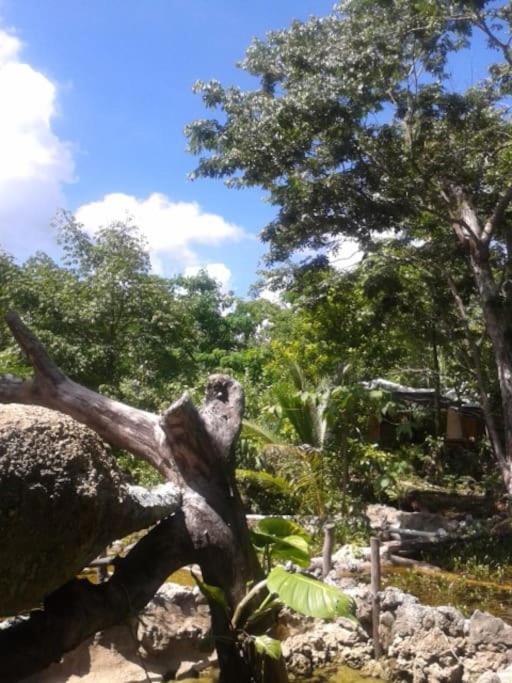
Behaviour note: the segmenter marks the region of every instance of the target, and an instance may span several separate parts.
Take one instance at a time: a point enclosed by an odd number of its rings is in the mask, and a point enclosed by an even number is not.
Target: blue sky
[[[250,85],[249,77],[235,67],[253,36],[263,36],[266,31],[287,26],[292,19],[327,13],[332,6],[332,0],[259,0],[255,4],[238,0],[55,0],[0,0],[0,29],[21,42],[13,59],[45,77],[55,88],[50,124],[60,155],[66,157],[47,171],[57,180],[45,193],[45,184],[19,197],[31,207],[10,206],[0,225],[1,244],[22,259],[39,248],[56,253],[48,226],[52,212],[60,204],[73,211],[95,202],[97,215],[105,205],[97,205],[107,194],[120,193],[144,201],[156,192],[166,197],[153,203],[152,213],[162,211],[162,227],[168,221],[170,233],[180,230],[173,220],[198,220],[186,206],[177,214],[166,204],[197,202],[202,213],[215,214],[240,231],[218,228],[217,238],[204,236],[208,218],[197,228],[202,236],[195,242],[181,237],[178,244],[167,244],[168,251],[157,254],[158,267],[165,273],[209,263],[225,264],[232,274],[230,285],[243,295],[255,278],[255,272],[264,247],[253,237],[273,215],[273,209],[264,203],[261,192],[227,190],[220,181],[188,181],[187,174],[194,168],[194,158],[185,151],[184,125],[205,113],[199,97],[191,93],[194,80],[216,78],[224,82]],[[20,106],[34,109],[39,105],[30,94],[31,84],[27,81],[26,94]],[[114,202],[112,206],[124,206],[126,199]],[[8,151],[15,155],[17,150],[11,146]]]
[[[194,80],[216,78],[223,82],[250,86],[250,78],[235,67],[253,36],[263,36],[266,31],[287,26],[292,19],[328,13],[333,0],[260,0],[252,3],[235,0],[0,0],[0,145],[3,149],[4,163],[0,163],[0,243],[20,260],[40,249],[58,255],[48,223],[58,206],[75,211],[91,231],[101,222],[132,215],[145,231],[152,247],[155,268],[168,275],[178,271],[192,272],[203,264],[242,295],[253,281],[264,248],[257,239],[258,232],[274,214],[259,192],[227,190],[220,181],[205,180],[190,182],[186,175],[194,168],[194,158],[186,153],[183,129],[187,122],[206,115],[199,98],[191,93]],[[481,42],[454,65],[454,78],[464,86],[482,76],[488,56]]]

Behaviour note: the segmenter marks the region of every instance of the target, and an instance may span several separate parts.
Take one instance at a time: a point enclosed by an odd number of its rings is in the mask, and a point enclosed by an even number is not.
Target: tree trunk
[[[512,496],[512,315],[510,308],[510,296],[503,295],[495,279],[490,260],[490,247],[494,234],[499,226],[503,225],[505,214],[512,200],[512,184],[497,203],[490,217],[484,225],[480,220],[470,196],[464,188],[450,185],[448,191],[453,203],[451,213],[453,229],[468,256],[470,268],[477,288],[484,319],[486,331],[491,341],[500,391],[502,426],[497,424],[485,385],[480,359],[479,349],[472,338],[468,320],[461,297],[457,293],[453,282],[449,276],[448,281],[457,305],[465,324],[468,343],[474,362],[486,424],[496,459],[502,475],[508,495]],[[512,272],[512,237],[509,226],[505,226],[507,249],[505,268],[505,274],[509,276]]]
[[[433,321],[431,327],[432,355],[433,371],[434,397],[434,422],[435,438],[441,437],[441,392],[440,369],[439,356],[437,340],[437,333],[435,321]]]
[[[512,497],[512,347],[511,343],[512,333],[510,314],[506,309],[495,282],[489,261],[489,253],[487,248],[471,248],[471,266],[480,297],[483,311],[486,329],[492,344],[500,391],[502,409],[503,437],[498,434],[494,435],[493,444],[508,494]]]
[[[98,586],[75,580],[49,596],[44,609],[34,612],[27,621],[0,632],[0,668],[3,680],[18,680],[45,667],[97,631],[108,627],[143,608],[166,578],[179,567],[196,562],[200,565],[205,582],[222,588],[232,611],[246,592],[248,583],[260,578],[262,573],[250,540],[244,512],[234,477],[233,446],[239,434],[244,405],[243,390],[237,382],[224,375],[210,376],[204,405],[198,411],[186,394],[160,416],[136,409],[102,396],[73,382],[51,361],[42,345],[13,312],[6,316],[10,329],[34,368],[34,378],[24,381],[8,375],[0,378],[0,401],[39,405],[60,411],[91,427],[107,442],[147,461],[167,479],[179,487],[182,495],[181,509],[146,535],[117,566],[112,579]],[[259,675],[247,660],[232,634],[228,615],[215,605],[211,610],[213,632],[216,642],[222,683],[257,681]],[[286,681],[282,663],[278,664],[273,681]]]

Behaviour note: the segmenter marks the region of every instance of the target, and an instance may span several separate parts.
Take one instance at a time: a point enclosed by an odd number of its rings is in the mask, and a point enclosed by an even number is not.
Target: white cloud
[[[49,242],[48,226],[57,208],[63,205],[62,184],[73,180],[74,166],[69,145],[58,138],[52,129],[52,122],[56,114],[56,86],[43,74],[21,60],[22,44],[15,35],[0,28],[0,243],[8,250],[25,256],[36,248],[45,248]]]
[[[282,306],[283,302],[282,298],[283,290],[272,290],[268,288],[264,288],[258,292],[258,298],[264,299],[274,304]]]
[[[174,266],[174,270],[193,267],[199,269],[199,259],[192,247],[196,245],[205,245],[214,246],[226,241],[237,241],[248,236],[239,226],[228,222],[220,215],[204,212],[196,202],[173,202],[164,194],[154,193],[145,198],[139,198],[123,193],[112,193],[104,196],[101,200],[81,206],[76,212],[76,218],[92,234],[102,226],[106,226],[116,220],[131,220],[142,232],[147,240],[154,270],[161,273]],[[226,280],[228,269],[222,264],[209,264],[207,268],[213,268],[220,281]]]
[[[213,278],[219,282],[223,291],[228,291],[232,275],[231,270],[223,263],[209,263],[209,264],[190,266],[185,269],[184,274],[186,276],[193,276],[198,274],[200,270],[205,270],[211,278]]]
[[[349,270],[356,265],[362,260],[364,254],[357,241],[349,238],[337,238],[333,246],[328,253],[329,264],[336,270],[341,271],[345,271]]]

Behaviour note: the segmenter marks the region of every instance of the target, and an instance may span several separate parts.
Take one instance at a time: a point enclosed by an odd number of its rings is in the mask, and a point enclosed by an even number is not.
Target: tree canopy
[[[355,238],[366,251],[371,251],[379,235],[393,235],[410,247],[408,257],[421,271],[434,270],[441,290],[448,287],[454,309],[463,324],[495,453],[508,486],[512,492],[512,390],[511,315],[512,231],[510,225],[510,204],[512,199],[509,102],[512,64],[511,35],[512,4],[488,2],[349,0],[339,3],[328,17],[299,22],[252,43],[240,67],[258,79],[258,86],[248,91],[214,82],[196,84],[207,108],[220,111],[220,118],[196,121],[187,128],[190,150],[200,156],[196,176],[225,178],[230,187],[261,186],[278,209],[277,218],[263,229],[262,238],[268,243],[270,264],[302,253],[313,264],[319,253],[336,253],[342,238]],[[487,78],[463,91],[450,76],[451,57],[457,52],[469,49],[476,31],[483,34],[497,59],[490,65]],[[492,347],[501,396],[502,429],[494,417],[478,348],[471,336],[471,311],[475,300]]]

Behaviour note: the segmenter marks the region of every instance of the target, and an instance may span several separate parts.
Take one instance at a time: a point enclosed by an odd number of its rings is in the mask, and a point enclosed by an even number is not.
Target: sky
[[[208,116],[199,97],[191,92],[194,81],[215,78],[223,82],[250,87],[250,77],[235,67],[254,35],[262,38],[267,31],[286,27],[292,20],[329,13],[334,0],[260,0],[251,3],[239,0],[0,0],[0,245],[20,261],[42,249],[58,259],[59,253],[51,223],[59,207],[72,211],[91,233],[114,220],[131,218],[148,240],[154,271],[169,276],[179,272],[191,274],[204,267],[226,287],[244,296],[252,283],[265,250],[257,235],[275,213],[258,190],[228,190],[221,181],[187,179],[196,162],[187,152],[183,129],[189,121]],[[482,43],[455,65],[455,77],[463,86],[480,76],[487,57]]]
[[[191,92],[194,81],[215,78],[223,82],[250,86],[250,78],[236,67],[251,39],[314,14],[325,14],[332,8],[333,0],[259,0],[255,3],[233,0],[0,0],[0,245],[20,261],[40,250],[59,258],[51,223],[57,208],[71,210],[90,232],[116,219],[130,218],[141,228],[149,242],[154,270],[163,274],[192,273],[204,266],[225,285],[244,295],[253,281],[264,248],[256,235],[275,213],[259,190],[228,191],[221,181],[188,179],[196,160],[187,152],[183,129],[188,122],[206,115],[199,97]]]

